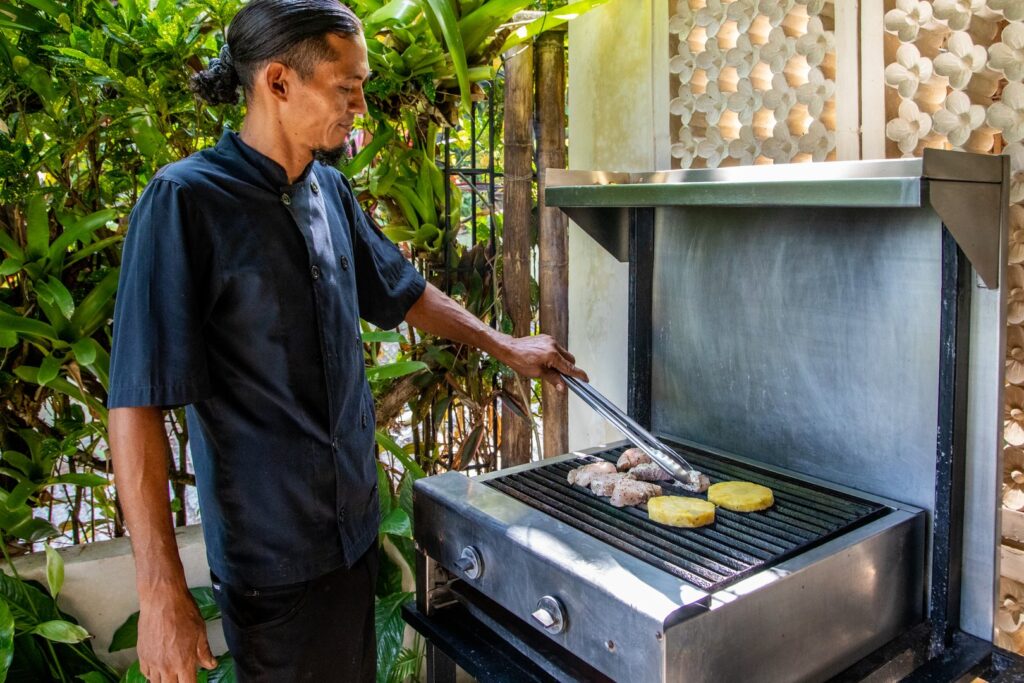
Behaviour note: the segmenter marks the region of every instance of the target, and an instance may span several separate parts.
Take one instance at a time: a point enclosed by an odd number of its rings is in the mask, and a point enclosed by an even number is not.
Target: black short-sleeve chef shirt
[[[124,247],[115,316],[109,406],[186,406],[209,564],[222,580],[252,586],[271,586],[308,580],[359,558],[376,536],[379,514],[376,481],[373,401],[365,376],[359,317],[386,329],[398,325],[426,287],[423,279],[361,211],[346,180],[337,170],[313,161],[296,182],[290,184],[282,167],[226,130],[217,145],[163,168],[148,185],[132,213]]]

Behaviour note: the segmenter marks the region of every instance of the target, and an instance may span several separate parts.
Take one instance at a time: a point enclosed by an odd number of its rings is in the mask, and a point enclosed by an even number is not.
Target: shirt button
[[[361,424],[364,429],[368,426],[368,422],[367,413],[364,411],[361,415]]]
[[[355,337],[357,343],[357,347],[361,348],[363,343],[362,340],[361,336],[358,332]]]
[[[289,195],[290,194],[284,193],[281,196],[281,201],[284,205],[289,206],[291,202],[291,199]]]
[[[318,185],[315,181],[311,183],[311,189],[314,194],[318,194],[319,192],[319,187]]]
[[[349,260],[346,255],[342,255],[340,259],[340,263],[343,270],[348,270],[349,268]]]
[[[320,276],[320,270],[317,265],[313,265],[311,269],[311,276],[313,280],[318,280]]]
[[[332,447],[336,450],[340,450],[340,441],[338,438],[334,438],[331,443]]]
[[[343,508],[339,510],[338,514],[338,518],[340,522],[344,522],[345,520],[345,509]]]

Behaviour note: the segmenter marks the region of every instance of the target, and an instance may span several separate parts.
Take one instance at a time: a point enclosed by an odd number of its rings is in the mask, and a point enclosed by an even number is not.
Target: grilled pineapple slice
[[[713,523],[715,519],[715,505],[702,499],[677,496],[660,496],[651,498],[647,502],[649,518],[653,521],[671,526],[691,528],[703,526]]]
[[[748,482],[731,481],[714,484],[707,491],[708,500],[718,506],[737,512],[749,512],[763,510],[773,505],[774,500],[772,491],[768,487]]]

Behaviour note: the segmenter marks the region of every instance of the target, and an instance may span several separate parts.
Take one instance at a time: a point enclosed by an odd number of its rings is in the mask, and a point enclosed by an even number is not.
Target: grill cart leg
[[[456,667],[454,661],[446,655],[429,640],[426,640],[426,679],[428,683],[455,683],[456,679]]]

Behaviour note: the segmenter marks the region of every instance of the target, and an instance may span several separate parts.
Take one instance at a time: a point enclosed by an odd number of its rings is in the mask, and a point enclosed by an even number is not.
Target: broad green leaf
[[[148,683],[148,679],[141,673],[139,661],[137,660],[132,663],[122,676],[119,683]]]
[[[417,0],[391,0],[363,20],[368,35],[374,34],[382,26],[405,26],[410,24],[421,11]]]
[[[25,3],[38,9],[49,15],[54,19],[58,18],[61,14],[66,12],[68,10],[52,0],[21,0]]]
[[[22,269],[23,265],[22,261],[14,258],[8,258],[0,262],[0,276],[5,277],[16,273]]]
[[[3,502],[3,507],[12,511],[25,505],[30,495],[35,492],[37,485],[31,481],[24,481],[15,486],[13,490],[9,492]]]
[[[390,535],[408,538],[412,538],[412,532],[411,523],[409,518],[405,511],[400,508],[395,508],[380,522],[379,533],[382,535]]]
[[[65,573],[63,560],[59,553],[47,543],[45,547],[46,557],[46,565],[47,581],[51,596],[56,599],[60,592],[63,586]]]
[[[128,617],[124,623],[118,627],[113,636],[108,651],[112,653],[123,650],[133,648],[137,646],[139,612],[136,611]]]
[[[84,395],[78,387],[63,378],[58,377],[49,382],[47,386],[69,396],[82,403],[87,404],[93,411],[105,416],[107,411],[101,402],[91,395]],[[39,379],[40,368],[23,365],[15,368],[14,373],[18,378],[28,382],[40,384]]]
[[[45,256],[49,243],[50,228],[49,223],[49,209],[47,196],[41,192],[33,195],[28,199],[25,212],[26,222],[26,237],[27,245],[26,254],[30,260]]]
[[[376,330],[375,331],[365,332],[362,333],[362,339],[364,343],[399,343],[407,340],[399,333],[394,331]]]
[[[17,333],[12,330],[0,329],[0,348],[12,348],[17,346],[19,339]]]
[[[221,618],[219,607],[214,598],[212,587],[196,587],[189,590],[198,607],[201,615],[205,621],[209,621]]]
[[[378,494],[380,513],[381,519],[386,518],[392,509],[391,498],[392,500],[390,481],[386,470],[383,463],[379,461],[376,463],[378,484]]]
[[[448,0],[420,0],[421,6],[428,18],[432,16],[433,24],[437,26],[444,37],[444,41],[455,71],[461,94],[460,106],[467,112],[471,103],[471,87],[468,72],[467,58],[460,27],[451,5]]]
[[[31,476],[34,471],[35,465],[31,459],[18,451],[9,450],[2,453],[2,460],[6,462],[21,471],[23,474]]]
[[[398,361],[396,362],[367,368],[366,371],[367,378],[371,381],[377,381],[399,377],[429,369],[427,365],[421,361]]]
[[[420,650],[407,648],[403,648],[396,658],[391,666],[391,673],[388,683],[401,683],[415,677],[420,670],[422,664],[423,654]]]
[[[25,261],[25,256],[23,250],[6,231],[0,229],[0,249],[7,253],[11,258],[21,262]]]
[[[14,649],[14,643],[15,621],[12,612],[5,600],[0,599],[0,681],[5,681],[13,659]]]
[[[26,335],[53,342],[59,341],[59,337],[55,329],[51,326],[41,321],[30,318],[10,314],[0,311],[0,329],[21,333]]]
[[[543,16],[514,30],[506,40],[501,49],[503,53],[508,50],[530,40],[540,33],[559,26],[605,3],[609,0],[584,0],[571,3],[557,9],[549,11]]]
[[[104,277],[84,298],[75,310],[70,322],[78,337],[89,337],[100,327],[106,323],[113,311],[113,297],[117,289],[119,269],[113,267]]]
[[[383,130],[378,130],[370,144],[362,149],[342,168],[342,174],[351,179],[358,175],[391,140],[394,136],[394,130],[388,126]],[[407,2],[415,6],[414,0],[397,0],[400,2]]]
[[[414,593],[406,592],[399,592],[383,597],[378,597],[375,602],[375,627],[377,638],[378,682],[382,676],[387,679],[388,670],[400,651],[405,630],[405,623],[401,615],[401,606],[413,598]]]
[[[0,24],[16,30],[27,30],[37,32],[45,32],[53,28],[52,24],[40,17],[35,13],[7,2],[0,2]]]
[[[375,437],[377,444],[386,450],[397,458],[407,472],[413,472],[417,478],[421,478],[425,476],[425,472],[405,450],[395,442],[391,436],[380,430],[376,430]]]
[[[70,319],[74,311],[74,303],[72,295],[62,282],[51,275],[47,278],[46,285],[46,292],[52,298],[50,302],[57,306],[63,318]]]
[[[44,519],[36,517],[30,517],[21,523],[8,530],[11,536],[31,542],[35,542],[58,536],[60,532],[49,522]]]
[[[116,217],[118,213],[113,209],[105,209],[86,216],[75,217],[62,216],[58,218],[65,228],[61,235],[56,238],[49,248],[48,255],[51,261],[55,261],[60,257],[76,242],[81,241]]]
[[[95,362],[97,355],[97,345],[95,341],[90,338],[84,338],[79,340],[72,345],[72,349],[78,362],[82,365],[88,366]]]
[[[111,679],[99,671],[91,671],[76,675],[76,679],[84,682],[85,683],[108,683]]]
[[[533,0],[491,0],[462,18],[459,23],[459,28],[464,42],[466,53],[471,55],[476,53],[485,40],[497,30],[501,25],[510,21],[516,13],[531,4]]]
[[[38,383],[45,386],[58,377],[62,365],[61,361],[55,358],[51,355],[44,357],[41,363],[37,378]]]
[[[10,575],[0,571],[0,599],[6,602],[15,618],[16,625],[19,631],[27,631],[32,629],[42,621],[57,620],[61,618],[55,602],[38,582],[20,580]]]
[[[53,620],[39,623],[31,632],[41,636],[46,639],[51,641],[70,644],[78,643],[87,639],[91,636],[83,627],[64,620]]]
[[[95,473],[81,472],[61,474],[53,479],[48,485],[57,485],[64,484],[84,487],[88,488],[107,485],[112,482],[105,477]]]
[[[226,653],[217,659],[217,666],[214,670],[209,672],[208,676],[207,683],[235,683],[236,679],[235,664],[233,658],[230,653]]]

